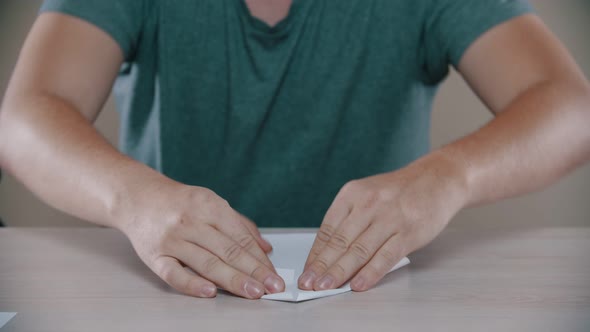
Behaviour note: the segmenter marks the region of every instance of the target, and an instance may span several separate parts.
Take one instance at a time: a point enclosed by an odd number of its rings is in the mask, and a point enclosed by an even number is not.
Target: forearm
[[[24,98],[14,98],[5,102],[0,113],[0,166],[15,176],[44,201],[56,208],[80,218],[104,225],[118,228],[119,217],[132,191],[153,189],[148,184],[155,186],[168,180],[153,170],[121,154],[104,139],[84,116],[70,104],[63,100],[54,96],[38,94]]]
[[[466,190],[465,206],[476,205],[526,193],[541,189],[590,159],[590,91],[585,84],[567,84],[556,82],[548,82],[530,88],[518,97],[492,121],[478,131],[440,149],[427,158],[434,160],[443,159],[457,168]]]

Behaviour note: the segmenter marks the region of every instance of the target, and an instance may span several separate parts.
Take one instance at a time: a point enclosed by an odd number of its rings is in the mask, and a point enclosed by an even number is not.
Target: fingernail
[[[281,291],[283,287],[282,288],[282,283],[280,279],[278,277],[271,275],[265,279],[264,284],[265,288],[271,293],[276,293]]]
[[[304,273],[300,276],[299,282],[300,286],[304,289],[310,289],[313,287],[313,283],[316,276],[314,272],[312,271],[308,271]]]
[[[365,279],[362,277],[355,277],[351,282],[351,287],[355,290],[363,290],[365,286]]]
[[[249,281],[248,280],[245,284],[244,288],[246,292],[250,297],[254,298],[258,298],[262,296],[264,292],[264,290],[259,285]]]
[[[202,288],[202,294],[207,297],[212,297],[215,295],[216,291],[216,287],[215,287],[211,285],[207,285]]]
[[[331,289],[333,287],[334,279],[331,275],[326,275],[318,281],[318,289],[323,290],[327,289]]]
[[[272,252],[273,248],[271,244],[266,239],[262,238],[263,241],[266,245],[268,249],[269,250],[265,250],[265,251],[267,254],[271,252]]]
[[[271,243],[267,240],[265,238],[261,237],[264,243],[265,242],[271,249],[272,247]]]

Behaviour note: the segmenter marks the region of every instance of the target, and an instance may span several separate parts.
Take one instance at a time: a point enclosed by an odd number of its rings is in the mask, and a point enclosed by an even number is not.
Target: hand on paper
[[[459,172],[449,163],[430,161],[426,158],[398,171],[374,176],[349,182],[339,192],[326,214],[305,264],[305,269],[298,281],[299,288],[306,290],[321,290],[337,288],[352,278],[350,286],[355,291],[364,291],[374,286],[400,259],[430,242],[440,233],[450,220],[465,204],[465,186]]]
[[[272,249],[270,244],[263,239],[254,224],[231,208],[227,202],[206,188],[186,186],[175,183],[146,193],[138,194],[133,200],[134,207],[130,211],[139,211],[139,214],[122,216],[127,220],[132,220],[123,227],[124,233],[128,236],[140,258],[162,279],[180,292],[197,297],[215,297],[218,286],[236,295],[256,300],[266,293],[282,292],[285,286],[283,281],[277,274],[267,255]],[[184,266],[190,267],[197,275],[186,270]]]

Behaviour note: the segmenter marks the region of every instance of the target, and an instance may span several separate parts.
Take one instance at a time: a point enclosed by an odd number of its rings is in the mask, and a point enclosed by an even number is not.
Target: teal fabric
[[[122,123],[120,148],[124,152],[180,182],[210,188],[229,201],[232,206],[261,226],[301,227],[319,226],[325,212],[340,188],[347,181],[401,168],[428,152],[431,107],[438,85],[448,75],[449,65],[457,66],[466,48],[478,37],[491,27],[532,10],[526,1],[506,0],[295,0],[288,17],[274,27],[270,27],[250,14],[243,0],[46,0],[41,11],[56,11],[79,17],[104,30],[121,46],[126,60],[115,87]]]

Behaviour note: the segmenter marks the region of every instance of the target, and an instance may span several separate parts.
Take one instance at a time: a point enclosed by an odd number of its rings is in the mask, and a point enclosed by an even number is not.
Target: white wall
[[[463,212],[456,217],[454,223],[466,226],[491,227],[508,224],[521,226],[534,225],[590,225],[590,165],[587,165],[548,189],[542,192]],[[484,107],[457,75],[453,74],[443,86],[437,99],[433,116],[432,142],[434,147],[442,145],[479,127],[491,118]],[[590,78],[590,40],[588,36],[590,29],[590,0],[530,0],[539,14],[568,47],[585,72]],[[41,226],[88,225],[88,224],[54,210],[43,204],[6,173],[0,188],[0,216],[9,226]],[[0,9],[0,91],[4,91],[19,48],[34,18],[40,1],[1,1]],[[98,129],[113,143],[117,141],[118,119],[112,104],[109,100],[97,124]]]

